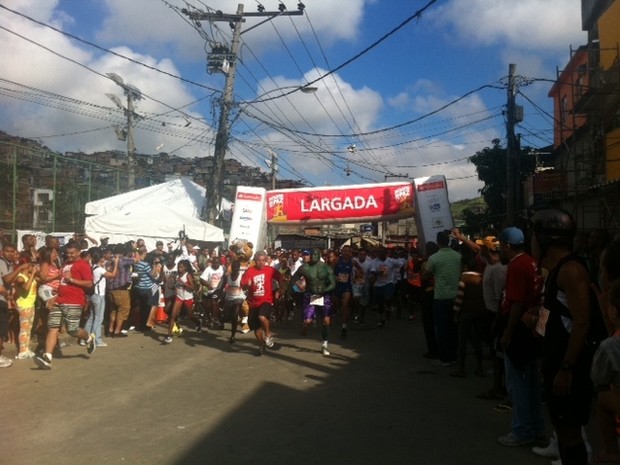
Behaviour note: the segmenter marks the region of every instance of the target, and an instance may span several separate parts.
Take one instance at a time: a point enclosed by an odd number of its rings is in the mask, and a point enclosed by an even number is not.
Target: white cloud
[[[109,12],[98,35],[99,39],[111,43],[121,43],[151,47],[171,47],[184,58],[204,56],[204,44],[197,31],[192,28],[187,16],[167,6],[162,2],[155,2],[151,0],[105,0]],[[326,46],[337,40],[355,40],[363,17],[365,0],[348,0],[344,2],[335,2],[331,0],[313,0],[305,9],[306,18],[293,15],[294,27],[288,17],[277,18],[273,26],[268,24],[250,31],[242,40],[248,40],[254,52],[267,51],[275,43],[280,41],[280,36],[285,40],[297,39],[297,31],[306,36],[313,34],[310,23]],[[207,31],[223,42],[229,42],[230,29],[226,21],[216,23],[216,28],[210,29],[207,21],[202,21]],[[237,3],[226,0],[210,0],[207,5],[214,10],[220,10],[227,14],[235,14]],[[262,0],[267,11],[278,11],[279,2],[272,0]],[[265,18],[247,18],[242,30],[246,30]],[[187,4],[180,0],[170,0],[169,3],[179,8],[187,8]],[[247,2],[244,11],[256,11],[256,4]],[[298,10],[296,1],[286,3],[290,11]],[[207,11],[204,5],[198,2],[188,2],[203,11]],[[281,36],[274,32],[275,26]]]
[[[586,39],[585,34],[581,29],[580,0],[493,0],[450,0],[448,3],[437,8],[431,12],[433,20],[442,25],[451,25],[455,32],[458,40],[469,46],[483,45],[488,46],[495,45],[499,42],[510,48],[544,51],[555,51],[566,47],[570,44],[581,45]]]

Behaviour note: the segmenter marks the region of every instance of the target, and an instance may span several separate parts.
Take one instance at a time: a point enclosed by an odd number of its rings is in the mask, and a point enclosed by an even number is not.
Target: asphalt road
[[[274,327],[278,348],[261,357],[254,357],[256,345],[252,334],[240,335],[232,347],[227,341],[228,331],[185,332],[170,345],[162,345],[163,327],[148,335],[133,333],[125,339],[108,339],[108,347],[98,349],[91,357],[73,340],[54,361],[53,370],[41,370],[31,361],[16,361],[12,367],[0,370],[0,383],[2,387],[0,464],[14,465],[121,465],[266,464],[375,465],[391,464],[458,465],[499,465],[548,464],[550,460],[536,457],[526,448],[507,448],[496,444],[496,437],[509,432],[510,414],[495,412],[494,402],[475,399],[475,394],[490,387],[491,377],[458,379],[448,376],[452,368],[436,367],[422,357],[424,345],[421,323],[392,319],[383,330],[375,328],[372,314],[367,327],[354,327],[346,340],[339,340],[336,327],[332,329],[331,357],[320,355],[319,329],[311,330],[307,337],[300,336],[298,323]],[[6,347],[5,356],[14,355],[14,348]]]

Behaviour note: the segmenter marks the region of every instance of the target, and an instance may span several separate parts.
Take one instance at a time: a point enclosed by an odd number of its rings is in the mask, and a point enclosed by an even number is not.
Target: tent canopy
[[[130,210],[135,211],[146,206],[164,205],[186,215],[196,218],[201,216],[205,198],[205,188],[186,178],[180,178],[171,181],[89,202],[85,206],[85,214],[90,215],[99,215],[117,211]]]
[[[225,239],[222,230],[198,219],[187,216],[170,207],[160,205],[156,205],[150,209],[138,208],[134,210],[125,209],[118,211],[86,218],[85,227],[85,233],[96,239],[105,236],[110,237],[110,243],[119,243],[138,238],[144,238],[148,248],[153,248],[157,240],[174,240],[179,238],[179,232],[184,230],[186,236],[191,239],[208,242],[221,242]]]
[[[171,181],[94,201],[85,204],[85,213],[92,216],[87,218],[85,224],[85,232],[93,238],[108,236],[112,243],[123,242],[140,237],[145,239],[147,246],[153,247],[156,240],[172,240],[179,237],[179,231],[185,230],[185,234],[192,239],[209,242],[222,242],[224,238],[222,230],[199,219],[205,202],[205,188],[186,178],[180,178]],[[232,206],[231,202],[222,200],[223,210],[230,211]]]

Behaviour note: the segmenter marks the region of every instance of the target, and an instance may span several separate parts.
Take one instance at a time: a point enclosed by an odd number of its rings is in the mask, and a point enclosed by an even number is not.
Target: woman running
[[[170,344],[172,340],[173,327],[182,308],[185,307],[188,313],[189,318],[195,320],[197,325],[196,328],[197,333],[201,331],[201,323],[199,319],[194,317],[194,300],[194,278],[192,272],[193,268],[189,260],[185,259],[180,261],[177,265],[178,274],[176,284],[176,297],[168,323],[168,334],[164,340],[165,344]]]

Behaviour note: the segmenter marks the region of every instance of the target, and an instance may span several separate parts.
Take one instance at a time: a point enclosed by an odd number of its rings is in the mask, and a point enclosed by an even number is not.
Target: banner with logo
[[[265,196],[266,190],[262,188],[243,186],[238,186],[237,188],[232,215],[231,228],[229,236],[229,244],[238,241],[249,241],[254,245],[255,251],[264,248],[265,231],[266,227],[265,218]]]
[[[413,195],[413,187],[411,183],[403,182],[330,187],[275,190],[267,192],[267,222],[274,223],[354,223],[373,221],[392,221],[413,216],[414,212]]]
[[[447,230],[451,230],[454,226],[448,196],[447,183],[444,175],[435,175],[437,176],[423,177],[414,179],[416,212],[415,217],[418,237],[418,241],[423,244],[427,241],[435,241],[437,232]]]

